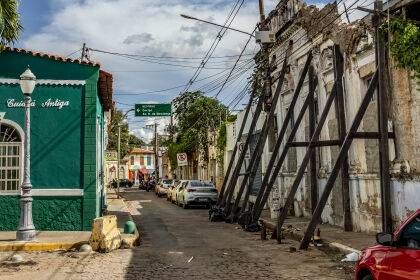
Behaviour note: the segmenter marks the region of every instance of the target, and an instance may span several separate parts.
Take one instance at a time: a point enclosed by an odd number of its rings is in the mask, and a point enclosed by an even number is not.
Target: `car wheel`
[[[373,275],[367,274],[369,275],[364,276],[361,280],[374,280],[372,276]]]

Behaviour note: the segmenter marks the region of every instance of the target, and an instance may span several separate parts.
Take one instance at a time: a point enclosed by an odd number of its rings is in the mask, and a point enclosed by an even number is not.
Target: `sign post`
[[[138,117],[154,117],[171,116],[171,104],[135,104],[135,116]]]
[[[178,153],[177,156],[177,164],[180,168],[181,174],[181,179],[185,179],[183,177],[183,166],[187,166],[187,172],[188,170],[188,161],[187,154],[185,153]],[[187,175],[186,177],[188,177]]]
[[[188,164],[187,154],[185,153],[178,153],[177,156],[177,162],[178,166],[187,166]]]

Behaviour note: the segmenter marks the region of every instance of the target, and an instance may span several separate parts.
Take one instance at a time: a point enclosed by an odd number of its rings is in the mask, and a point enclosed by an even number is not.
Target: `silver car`
[[[209,206],[216,203],[218,195],[217,190],[213,184],[209,182],[205,181],[197,180],[189,180],[184,183],[177,191],[177,199],[178,205],[184,208],[188,208],[189,206],[196,205],[200,205]]]

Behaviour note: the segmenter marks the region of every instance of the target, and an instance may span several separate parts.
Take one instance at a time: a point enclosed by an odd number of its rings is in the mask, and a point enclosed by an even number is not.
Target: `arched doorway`
[[[13,122],[5,120],[0,122],[0,193],[15,193],[19,191],[21,178],[22,166],[22,138],[23,132],[19,126]]]

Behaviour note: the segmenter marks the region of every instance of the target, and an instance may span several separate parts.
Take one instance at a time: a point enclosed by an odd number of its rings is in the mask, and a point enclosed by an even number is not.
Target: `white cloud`
[[[50,15],[50,22],[37,33],[30,36],[23,42],[23,47],[66,55],[81,48],[83,41],[89,47],[104,50],[142,55],[192,57],[202,57],[213,41],[219,29],[216,27],[181,18],[179,14],[185,14],[219,23],[223,23],[234,1],[217,0],[85,0],[52,0],[54,13]],[[90,58],[101,61],[102,68],[114,74],[114,89],[115,94],[143,92],[169,88],[187,83],[194,71],[194,67],[198,66],[199,60],[176,62],[171,63],[187,65],[192,67],[177,68],[166,65],[159,65],[100,53],[92,52]],[[115,95],[119,108],[128,109],[132,105],[121,105],[150,102],[168,102],[183,89],[179,88],[170,91],[141,95]],[[253,30],[258,19],[258,1],[246,1],[231,27],[249,31]],[[238,54],[247,39],[246,35],[228,31],[214,55],[219,56]],[[130,128],[136,135],[150,139],[150,133],[142,128],[148,120],[130,118]],[[235,93],[245,86],[245,82],[238,82],[230,87],[221,95],[221,99],[232,100]],[[229,63],[207,64],[213,68],[222,68],[234,64],[232,58]],[[223,71],[206,69],[199,77],[202,78]],[[278,1],[268,0],[266,14]],[[254,44],[248,49],[248,53],[255,49]],[[151,70],[156,72],[137,72]],[[213,80],[209,79],[200,84]]]

